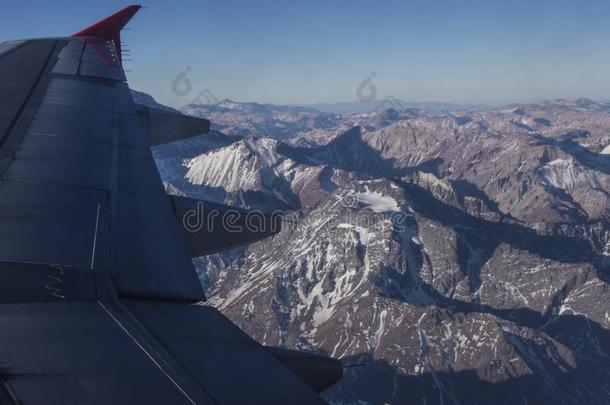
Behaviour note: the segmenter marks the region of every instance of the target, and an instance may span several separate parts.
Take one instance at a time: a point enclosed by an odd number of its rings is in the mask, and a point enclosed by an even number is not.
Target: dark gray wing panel
[[[4,42],[0,43],[0,57],[17,47],[24,43],[24,41],[6,41],[8,42]]]
[[[66,105],[56,104],[49,102],[43,102],[37,112],[34,121],[29,129],[31,133],[42,134],[87,140],[103,143],[111,144],[111,138],[107,135],[111,133],[113,124],[113,111],[98,110],[96,114],[83,114],[83,107],[74,105]]]
[[[176,220],[172,202],[165,193],[136,110],[116,56],[113,43],[89,38],[63,38],[27,41],[0,51],[0,130],[0,401],[15,403],[46,403],[98,404],[117,403],[180,404],[235,403],[323,403],[322,399],[270,354],[214,309],[179,302],[196,302],[204,297],[192,263],[185,235]]]
[[[17,181],[7,180],[0,184],[0,259],[18,262],[31,262],[87,268],[107,268],[109,261],[109,234],[108,193],[100,190],[76,188],[64,185],[31,181]]]
[[[0,85],[0,162],[5,167],[12,157],[14,149],[9,146],[11,133],[14,129],[20,116],[26,110],[27,104],[47,67],[49,59],[55,47],[56,41],[52,40],[41,40],[26,43],[0,57],[0,77],[2,81]]]
[[[111,404],[119,403],[176,404],[213,403],[166,354],[145,339],[154,340],[127,321],[128,315],[114,293],[114,288],[107,272],[69,267],[34,264],[0,262],[0,385],[4,390],[3,404]]]
[[[157,302],[147,302],[127,301],[126,306],[156,338],[170,355],[178,361],[187,373],[195,378],[204,390],[215,402],[225,404],[255,403],[300,404],[321,404],[325,403],[316,393],[301,382],[279,362],[263,347],[255,343],[237,327],[215,309],[199,305],[188,305]],[[234,390],[236,382],[239,382],[239,390]]]
[[[180,404],[212,403],[202,395],[194,398],[183,392],[184,388],[170,375],[169,371],[155,364],[149,351],[138,345],[130,334],[117,323],[114,316],[105,305],[99,302],[74,301],[76,302],[18,303],[0,305],[0,355],[2,365],[1,377],[15,404]]]
[[[305,385],[266,349],[252,340],[215,309],[206,306],[141,300],[123,300],[114,295],[114,288],[107,272],[55,266],[0,262],[0,383],[13,398],[10,403],[103,404],[107,403],[186,404],[282,403],[301,404],[321,404],[325,402]],[[27,275],[28,284],[26,289],[13,289]]]
[[[72,39],[31,41],[0,58],[0,72],[5,65],[8,77],[15,80],[0,82],[0,94],[12,100],[10,108],[2,108],[5,140],[0,151],[6,170],[0,180],[0,213],[3,217],[0,226],[0,259],[104,269],[113,275],[119,292],[127,296],[166,298],[194,301],[205,299],[181,232],[174,219],[171,203],[164,190],[128,88],[110,41]],[[20,72],[23,59],[32,61],[32,65]]]
[[[28,133],[24,139],[20,148],[17,152],[12,165],[6,177],[10,180],[20,180],[24,179],[37,182],[67,184],[84,188],[104,190],[108,192],[110,187],[109,178],[112,147],[108,144],[98,144],[93,147],[89,141],[76,138],[68,138],[42,133]]]
[[[67,267],[43,265],[27,263],[20,263],[0,262],[0,303],[48,302],[81,301],[94,301],[96,296],[96,289],[95,272]]]

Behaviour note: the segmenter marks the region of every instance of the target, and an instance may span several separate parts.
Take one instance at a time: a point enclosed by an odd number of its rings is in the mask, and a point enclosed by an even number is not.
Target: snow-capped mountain
[[[168,191],[249,207],[286,211],[284,230],[273,238],[229,252],[195,259],[209,301],[261,343],[313,350],[342,358],[348,368],[343,380],[324,394],[333,403],[401,403],[610,404],[610,287],[610,200],[610,155],[602,153],[609,145],[610,107],[589,100],[557,101],[537,104],[447,112],[433,111],[389,111],[335,117],[333,125],[321,131],[315,122],[323,113],[307,111],[309,123],[291,132],[290,141],[217,132],[153,150]],[[241,106],[234,102],[223,118],[241,120]],[[289,128],[285,116],[276,116],[264,125],[280,120]]]
[[[225,99],[217,103],[211,104],[190,104],[180,108],[183,113],[199,117],[203,117],[212,121],[213,128],[229,135],[268,137],[281,140],[289,140],[305,133],[318,132],[322,134],[327,134],[341,126],[341,116],[330,113],[324,113],[312,108],[293,106],[279,106],[267,104],[249,103],[240,103]]]

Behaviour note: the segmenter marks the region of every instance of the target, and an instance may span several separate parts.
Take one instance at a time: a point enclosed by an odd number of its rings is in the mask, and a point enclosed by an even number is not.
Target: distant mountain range
[[[314,108],[293,106],[280,106],[268,104],[248,103],[240,103],[229,100],[224,100],[216,104],[192,104],[182,107],[181,111],[186,114],[210,119],[214,128],[226,134],[244,136],[267,137],[283,140],[294,138],[303,135],[310,134],[315,131],[320,131],[325,134],[329,131],[333,131],[343,125],[343,118],[336,114],[324,113]]]
[[[584,99],[490,108],[439,109],[415,107],[344,114],[309,108],[223,102],[216,106],[186,106],[183,112],[212,119],[216,129],[207,135],[153,149],[154,156],[168,191],[266,211],[283,210],[290,213],[282,233],[251,246],[195,260],[209,301],[261,343],[321,351],[341,358],[349,367],[343,380],[324,394],[333,403],[513,404],[517,403],[610,404],[610,154],[610,105]]]
[[[418,109],[430,111],[449,111],[468,108],[472,108],[472,105],[448,103],[444,102],[408,102],[403,100],[392,98],[385,98],[371,101],[359,101],[328,103],[317,103],[308,106],[323,112],[339,114],[359,114],[377,112],[383,111],[390,108],[397,109]]]

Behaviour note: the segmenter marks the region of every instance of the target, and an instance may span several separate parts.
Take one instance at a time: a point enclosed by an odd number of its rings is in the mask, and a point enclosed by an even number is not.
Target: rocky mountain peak
[[[267,211],[283,210],[286,222],[277,236],[243,248],[195,260],[209,301],[260,343],[312,350],[342,358],[349,367],[342,382],[325,393],[331,403],[566,403],[607,403],[610,344],[610,212],[610,161],[604,152],[609,142],[610,112],[602,103],[566,100],[501,108],[473,108],[453,112],[433,111],[333,115],[332,119],[320,112],[249,113],[246,119],[239,110],[217,113],[226,125],[219,131],[152,151],[169,191]],[[251,123],[252,134],[232,132],[242,123]]]

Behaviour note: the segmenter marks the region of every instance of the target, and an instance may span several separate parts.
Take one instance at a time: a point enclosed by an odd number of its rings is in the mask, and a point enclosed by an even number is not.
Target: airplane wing
[[[202,229],[189,230],[178,219],[199,202],[166,195],[150,151],[150,146],[207,131],[209,121],[163,115],[134,104],[122,69],[119,32],[140,7],[133,5],[70,37],[0,43],[0,404],[92,404],[145,403],[150,404],[325,403],[317,393],[336,382],[342,375],[341,362],[321,356],[261,347],[214,308],[196,304],[205,299],[191,259],[195,255],[209,253],[274,234],[276,230],[253,231],[234,235],[223,234],[216,241]],[[277,219],[263,216],[263,222],[277,224]],[[239,222],[248,213],[238,212]],[[225,206],[210,206],[224,211]]]

